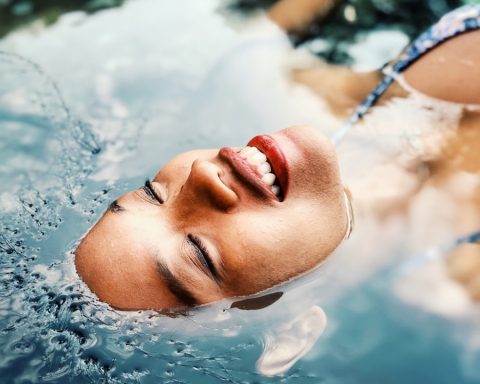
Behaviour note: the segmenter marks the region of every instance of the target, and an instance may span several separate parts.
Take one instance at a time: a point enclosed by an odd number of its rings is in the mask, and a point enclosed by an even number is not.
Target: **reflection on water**
[[[397,298],[391,274],[378,272],[417,250],[425,249],[451,234],[448,215],[441,217],[432,202],[448,209],[450,199],[432,188],[426,191],[413,215],[406,219],[418,223],[415,231],[405,231],[405,220],[397,217],[382,221],[375,217],[363,216],[350,240],[330,262],[300,282],[293,283],[261,310],[244,310],[244,305],[225,301],[175,318],[151,312],[120,313],[97,301],[79,281],[73,268],[71,249],[110,201],[126,190],[136,186],[174,154],[191,148],[242,144],[255,134],[304,121],[331,133],[341,122],[304,87],[292,84],[283,67],[292,57],[287,38],[264,22],[242,33],[232,29],[218,11],[218,2],[188,0],[181,10],[176,1],[139,0],[127,2],[121,7],[87,16],[80,12],[63,15],[56,24],[36,34],[18,30],[0,41],[0,261],[1,265],[0,304],[0,376],[5,383],[48,381],[62,383],[104,382],[119,383],[267,382],[308,383],[402,382],[473,383],[479,381],[479,338],[473,321],[463,312],[455,318],[436,315]],[[258,361],[287,364],[303,357],[280,378],[265,377],[255,370]],[[349,184],[359,157],[354,156],[365,144],[353,134],[353,146],[341,153]],[[291,342],[298,337],[297,349],[291,356],[271,354]],[[316,304],[329,317],[326,331],[319,311],[308,312]],[[434,218],[437,227],[426,230],[425,211]]]
[[[257,362],[257,370],[265,376],[271,376],[278,375],[285,372],[289,369],[301,358],[310,351],[327,326],[327,319],[323,310],[319,306],[314,306],[290,322],[282,324],[280,328],[265,337],[265,346],[262,354]]]

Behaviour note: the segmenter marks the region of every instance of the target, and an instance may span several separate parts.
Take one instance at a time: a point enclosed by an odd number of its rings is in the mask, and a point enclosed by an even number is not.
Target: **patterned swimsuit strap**
[[[384,93],[394,81],[396,77],[422,56],[444,42],[454,37],[467,32],[480,29],[480,4],[473,4],[461,7],[443,16],[440,20],[421,35],[410,45],[402,52],[398,58],[384,68],[385,75],[383,79],[379,84],[360,105],[357,109],[347,121],[332,137],[332,142],[337,146],[348,131],[365,115]],[[410,271],[422,265],[429,260],[440,257],[461,244],[470,243],[475,243],[480,244],[480,230],[469,234],[465,235],[447,243],[411,258],[398,272],[403,273]]]
[[[407,275],[431,261],[437,259],[441,258],[452,251],[457,247],[464,244],[480,244],[480,230],[460,237],[436,247],[429,249],[411,257],[405,261],[401,263],[399,268],[394,269],[392,272],[394,276],[400,276]]]
[[[332,142],[337,146],[346,134],[371,108],[385,92],[394,81],[397,76],[425,54],[444,42],[454,37],[469,31],[480,29],[480,4],[466,5],[444,15],[440,20],[421,35],[401,53],[399,57],[384,68],[385,75],[383,79],[379,84],[360,105],[357,109],[340,129],[336,131],[332,138]]]

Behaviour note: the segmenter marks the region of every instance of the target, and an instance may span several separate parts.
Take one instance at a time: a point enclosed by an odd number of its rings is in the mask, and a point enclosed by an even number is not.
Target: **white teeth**
[[[266,174],[271,172],[271,167],[269,163],[267,162],[265,162],[263,163],[257,167],[257,173],[258,173],[262,176]]]
[[[274,184],[276,177],[273,173],[267,173],[262,177],[262,181],[266,184],[270,186],[272,186]]]
[[[259,152],[248,157],[248,161],[254,164],[258,165],[264,163],[267,159],[265,155],[263,153]]]
[[[249,163],[256,166],[256,170],[257,174],[261,177],[261,179],[266,185],[270,187],[273,193],[278,196],[280,195],[280,188],[278,185],[274,185],[276,179],[276,175],[272,171],[271,166],[265,154],[263,153],[255,147],[247,146],[240,150],[239,154],[243,158]]]
[[[247,146],[240,151],[240,155],[244,158],[248,158],[247,157],[255,152],[256,152],[256,148]]]

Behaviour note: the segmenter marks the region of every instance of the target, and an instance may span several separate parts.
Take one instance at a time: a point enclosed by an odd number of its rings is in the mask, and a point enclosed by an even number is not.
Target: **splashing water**
[[[246,311],[228,301],[191,311],[188,316],[173,317],[149,311],[127,313],[113,310],[90,294],[74,272],[71,250],[112,198],[139,183],[175,153],[194,147],[242,143],[265,127],[282,127],[301,120],[281,107],[280,90],[248,88],[244,96],[239,83],[255,86],[276,66],[262,55],[253,65],[247,60],[248,81],[239,80],[238,67],[229,73],[227,65],[238,65],[238,59],[216,66],[214,47],[230,50],[237,37],[216,13],[217,1],[187,2],[187,14],[173,1],[158,2],[147,0],[128,1],[120,10],[102,12],[86,19],[74,13],[36,36],[21,31],[0,42],[0,273],[0,375],[2,383],[44,382],[63,383],[255,383],[371,382],[386,376],[394,383],[424,381],[473,383],[479,378],[477,348],[466,349],[450,336],[452,325],[400,305],[383,287],[376,289],[377,279],[342,290],[338,288],[348,271],[343,266],[328,280],[328,265],[310,276],[306,282],[292,283],[279,300],[263,310]],[[254,370],[261,355],[271,356],[264,345],[289,345],[292,341],[284,331],[289,324],[299,340],[297,354],[283,360],[303,358],[279,377],[267,378]],[[330,320],[326,330],[313,325],[307,311],[313,305],[321,305]],[[410,355],[413,362],[407,370],[400,370],[397,363]],[[364,261],[370,251],[352,253]],[[435,365],[424,356],[426,348],[435,359]],[[259,104],[265,104],[263,113],[255,113]],[[255,76],[252,67],[266,69]],[[319,337],[319,342],[312,346],[311,340]],[[72,41],[80,44],[72,50]],[[437,365],[437,359],[449,364]],[[200,35],[204,44],[197,44]]]

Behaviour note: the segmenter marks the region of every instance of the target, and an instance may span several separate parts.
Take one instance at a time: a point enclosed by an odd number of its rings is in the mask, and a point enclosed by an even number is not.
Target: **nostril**
[[[204,194],[210,201],[213,205],[221,209],[228,209],[237,203],[238,199],[237,195],[225,181],[225,171],[217,165],[209,161],[197,159],[193,162],[189,180],[194,188],[196,188],[198,192]]]

